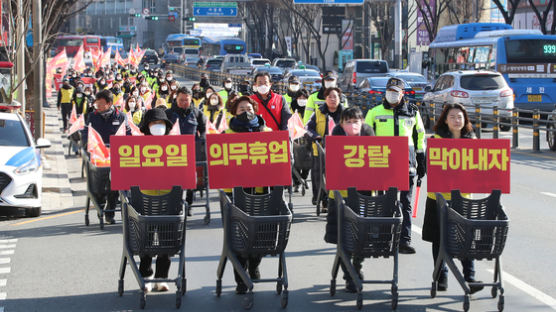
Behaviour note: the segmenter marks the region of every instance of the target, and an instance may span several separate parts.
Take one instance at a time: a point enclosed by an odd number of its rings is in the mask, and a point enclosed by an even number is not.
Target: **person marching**
[[[143,120],[143,116],[145,112],[145,108],[140,105],[141,103],[137,96],[129,95],[125,103],[125,111],[130,113],[132,117],[132,121],[135,125],[139,126],[140,125],[142,120]]]
[[[314,112],[325,102],[325,98],[324,93],[327,89],[337,87],[337,74],[333,71],[327,71],[323,79],[323,84],[320,89],[320,90],[310,95],[308,99],[303,118],[303,124],[307,124],[311,117]],[[342,93],[340,100],[340,105],[347,107],[348,103],[347,98]]]
[[[164,81],[159,87],[157,93],[156,92],[155,102],[159,99],[164,99],[168,105],[168,108],[172,107],[169,105],[171,104],[170,99],[170,93],[169,86],[168,82]]]
[[[435,133],[433,138],[472,139],[476,138],[473,129],[465,108],[460,104],[445,104],[442,112],[434,128]],[[440,244],[440,230],[439,217],[437,211],[436,196],[434,192],[429,192],[427,198],[422,233],[422,239],[432,243],[433,266],[434,267],[439,254]],[[475,274],[474,261],[470,259],[462,259],[461,261],[463,268],[464,278],[466,282],[473,283],[483,283],[475,280]],[[437,286],[437,291],[446,291],[448,286],[448,269],[443,262]],[[482,285],[470,286],[470,293],[473,294],[483,289]],[[442,193],[442,195],[447,201],[451,200],[451,193]],[[470,194],[462,194],[463,197],[470,198]]]
[[[309,92],[305,89],[300,89],[296,94],[291,103],[291,110],[292,114],[296,113],[297,112],[299,114],[300,118],[303,118],[308,100],[309,96]]]
[[[203,112],[206,118],[214,125],[217,130],[222,122],[223,118],[226,118],[226,112],[221,96],[217,93],[212,93],[208,100],[208,105],[203,105]]]
[[[79,87],[75,89],[71,103],[72,103],[72,107],[75,106],[77,115],[78,117],[82,114],[86,113],[88,106],[88,98],[84,93],[83,88]]]
[[[256,74],[254,79],[257,87],[257,93],[250,96],[258,105],[257,111],[258,111],[265,121],[266,125],[274,131],[283,130],[287,130],[288,119],[292,116],[285,98],[281,95],[271,91],[271,78],[269,72],[261,72]]]
[[[345,108],[341,105],[340,106],[342,91],[338,88],[327,88],[324,92],[325,103],[320,105],[318,109],[312,115],[306,126],[307,134],[310,140],[314,142],[320,141],[324,148],[324,137],[329,134],[329,117],[333,120],[335,125],[339,125],[342,112]],[[311,170],[312,190],[313,194],[312,201],[313,206],[317,204],[317,199],[321,177],[319,165],[317,161],[313,161],[313,166]],[[322,212],[327,212],[327,201],[323,195],[322,202]],[[313,143],[313,156],[315,160],[318,155],[317,145]]]
[[[68,128],[68,121],[71,113],[72,107],[72,101],[75,88],[71,86],[68,78],[63,78],[63,84],[58,93],[57,106],[58,110],[61,110],[62,117],[63,123],[63,131],[66,132]]]
[[[345,109],[342,113],[340,119],[340,126],[333,129],[332,135],[345,136],[375,136],[373,129],[368,125],[363,122],[363,114],[358,107],[351,107]],[[327,217],[326,230],[324,240],[328,243],[337,244],[338,231],[337,227],[338,223],[337,219],[338,213],[333,190],[330,190],[328,196],[328,204],[329,210]],[[344,263],[340,261],[342,270],[344,273],[343,277],[346,282],[346,291],[352,293],[357,292],[356,286],[348,273]],[[360,277],[362,279],[361,269],[364,258],[353,256],[352,261],[357,273]],[[347,190],[339,190],[343,198],[347,198]],[[362,194],[372,196],[372,192],[368,191],[357,191]]]
[[[298,92],[300,89],[300,82],[298,77],[296,76],[291,76],[288,80],[288,88],[286,94],[283,95],[291,111],[292,109],[291,105],[293,100],[297,97]],[[304,114],[299,116],[304,117]]]
[[[233,90],[233,82],[231,78],[229,77],[227,77],[223,82],[223,89],[218,92],[218,93],[222,99],[223,103],[226,103],[228,99],[230,92],[234,91]]]
[[[426,173],[425,142],[425,131],[421,117],[417,106],[408,102],[404,97],[405,84],[403,80],[396,78],[390,78],[387,83],[385,96],[381,105],[377,105],[368,112],[364,122],[373,128],[377,136],[399,136],[408,138],[409,152],[409,191],[400,191],[400,200],[402,207],[403,222],[399,248],[399,252],[403,254],[414,254],[415,250],[411,245],[411,218],[412,208],[411,203],[415,174],[420,180]]]
[[[202,75],[201,73],[201,78],[199,84],[201,88],[201,91],[207,91],[205,90],[209,87],[211,87],[211,85],[207,74],[203,73]]]

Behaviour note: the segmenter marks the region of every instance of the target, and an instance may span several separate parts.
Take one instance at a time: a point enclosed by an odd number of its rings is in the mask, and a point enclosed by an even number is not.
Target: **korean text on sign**
[[[389,168],[389,156],[391,152],[390,148],[386,145],[344,145],[344,155],[345,163],[346,167],[353,168],[361,168],[366,166],[370,168]]]
[[[237,166],[241,166],[246,163],[253,164],[251,165],[263,164],[288,163],[288,141],[284,140],[282,141],[272,141],[268,143],[258,141],[251,143],[232,143],[212,144],[209,148],[209,153],[212,159],[209,164],[213,166],[220,165],[228,166],[231,162]]]

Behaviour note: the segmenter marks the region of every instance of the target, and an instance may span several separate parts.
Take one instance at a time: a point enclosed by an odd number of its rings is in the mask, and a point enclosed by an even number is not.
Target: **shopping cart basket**
[[[176,295],[176,308],[180,307],[182,297],[186,290],[185,267],[185,229],[186,215],[182,197],[184,192],[179,186],[174,186],[169,194],[158,196],[153,196],[142,194],[138,187],[132,187],[130,192],[120,192],[120,198],[122,205],[124,243],[118,283],[118,294],[122,297],[124,290],[124,280],[126,265],[129,260],[131,269],[141,289],[140,298],[140,307],[145,308],[147,291],[145,287],[146,280],[141,276],[138,264],[133,256],[153,256],[167,253],[170,257],[179,254],[178,276],[174,279],[155,278],[147,281],[152,283],[161,282],[168,282],[175,283],[177,288]]]
[[[500,257],[504,248],[507,236],[509,220],[500,202],[501,191],[495,189],[488,197],[481,199],[471,199],[463,198],[459,190],[452,190],[450,202],[444,199],[440,193],[436,194],[437,202],[440,218],[440,246],[439,255],[436,261],[431,289],[431,298],[436,296],[437,285],[441,272],[443,260],[448,266],[465,292],[463,310],[468,312],[470,305],[470,286],[492,286],[491,294],[494,299],[499,291],[498,310],[503,312],[504,306],[504,290],[502,282],[502,273]],[[464,277],[454,263],[454,258],[474,260],[495,260],[494,283],[470,283],[465,281]]]
[[[232,203],[224,192],[220,190],[220,196],[224,233],[224,245],[217,272],[216,294],[220,297],[222,288],[222,278],[227,260],[229,259],[234,269],[238,272],[248,289],[243,301],[244,309],[250,309],[253,305],[253,283],[276,282],[276,292],[281,295],[281,307],[286,307],[288,303],[288,282],[286,264],[284,252],[288,241],[292,217],[291,213],[283,198],[284,188],[276,185],[269,194],[259,195],[247,195],[242,188],[235,187],[233,191],[234,203]],[[238,260],[237,255],[245,257],[270,255],[279,257],[278,277],[274,279],[251,279]]]
[[[336,289],[336,278],[341,261],[346,268],[357,289],[357,308],[361,309],[363,304],[362,295],[362,289],[363,283],[376,284],[390,284],[392,296],[391,306],[395,311],[398,301],[398,251],[402,219],[400,205],[397,199],[397,188],[391,188],[383,195],[373,197],[360,194],[353,188],[349,188],[345,205],[339,191],[334,192],[335,199],[338,210],[338,232],[337,251],[333,266],[330,290],[330,295],[334,297]],[[361,280],[350,260],[351,256],[363,258],[393,257],[393,280]]]
[[[100,228],[104,229],[104,214],[107,212],[116,212],[122,210],[116,207],[117,198],[116,198],[113,209],[108,209],[109,203],[109,197],[112,191],[110,185],[110,167],[99,167],[93,164],[90,160],[86,151],[83,155],[84,159],[83,158],[86,173],[87,189],[87,196],[85,210],[85,225],[90,225],[89,212],[91,204],[96,209],[100,224]]]
[[[304,196],[308,187],[307,178],[303,178],[301,172],[304,171],[311,170],[313,160],[311,144],[304,138],[293,140],[293,150],[294,160],[292,168],[292,174],[299,182],[301,186],[301,192],[302,196]]]

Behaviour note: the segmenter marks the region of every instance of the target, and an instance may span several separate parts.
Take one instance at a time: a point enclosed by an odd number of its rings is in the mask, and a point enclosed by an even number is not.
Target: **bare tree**
[[[465,23],[478,22],[480,19],[480,8],[483,8],[485,4],[485,0],[460,0],[458,1],[453,1],[446,3],[447,8],[448,12],[448,17],[451,24],[461,24]],[[475,14],[475,9],[479,8],[477,17]]]
[[[548,34],[548,15],[550,11],[556,9],[556,1],[550,0],[546,4],[546,6],[542,12],[539,9],[532,0],[528,0],[531,7],[537,18],[538,18],[540,27],[543,34]],[[556,23],[553,12],[552,23],[550,30],[550,34],[555,34],[556,28]]]
[[[423,18],[423,22],[428,32],[430,42],[432,42],[436,36],[437,32],[438,32],[440,19],[441,16],[447,8],[447,4],[451,1],[449,0],[438,0],[434,1],[428,0],[416,0],[417,8],[420,11]]]
[[[507,7],[510,9],[506,9],[503,4],[501,0],[492,0],[492,2],[496,5],[498,9],[501,13],[504,18],[506,24],[507,24],[511,25],[515,16],[516,11],[521,0],[507,0]]]
[[[387,59],[390,49],[391,44],[394,38],[395,27],[393,19],[390,17],[393,12],[393,8],[390,2],[376,2],[371,4],[372,15],[371,13],[373,23],[379,34],[379,38],[381,50],[381,55],[383,59]]]

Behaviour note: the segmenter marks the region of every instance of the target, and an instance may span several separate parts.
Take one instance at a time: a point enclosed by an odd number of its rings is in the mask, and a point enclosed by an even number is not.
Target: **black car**
[[[159,62],[159,58],[158,54],[155,50],[149,49],[147,49],[141,61],[141,63],[147,64],[145,63],[154,64],[158,64]]]

